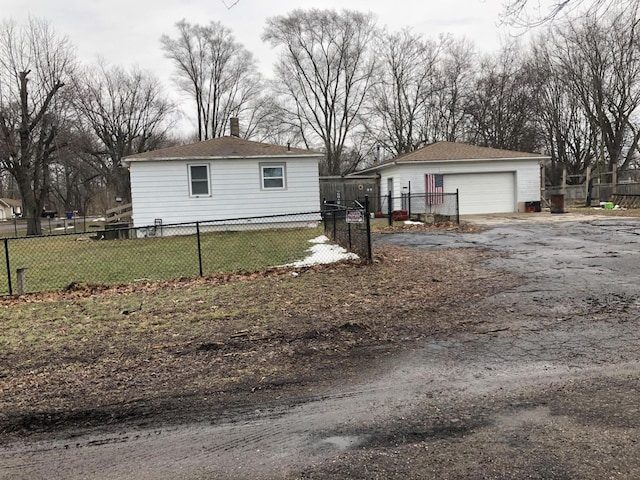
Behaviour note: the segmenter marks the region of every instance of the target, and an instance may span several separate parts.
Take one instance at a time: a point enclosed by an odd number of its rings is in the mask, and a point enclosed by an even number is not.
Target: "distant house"
[[[323,155],[313,151],[250,141],[234,136],[216,138],[188,145],[167,148],[130,156],[124,159],[130,170],[133,227],[201,221],[258,217],[294,213],[316,212],[320,210],[319,189],[319,162]]]
[[[0,198],[0,220],[5,220],[17,217],[22,215],[22,201],[13,199],[5,198]]]
[[[527,202],[540,202],[540,163],[550,157],[534,153],[518,152],[451,142],[438,142],[356,173],[354,175],[370,175],[375,173],[379,175],[379,195],[385,196],[391,193],[393,200],[392,210],[401,208],[400,197],[410,191],[412,195],[424,195],[434,183],[446,193],[459,192],[459,202],[460,214],[476,214],[510,212],[517,212]]]

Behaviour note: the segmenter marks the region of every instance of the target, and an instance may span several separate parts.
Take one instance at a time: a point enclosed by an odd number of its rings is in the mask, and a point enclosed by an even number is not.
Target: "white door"
[[[455,193],[457,188],[459,194],[460,214],[504,213],[517,211],[515,185],[515,177],[513,172],[502,172],[496,173],[452,174],[444,175],[444,192],[449,193]]]

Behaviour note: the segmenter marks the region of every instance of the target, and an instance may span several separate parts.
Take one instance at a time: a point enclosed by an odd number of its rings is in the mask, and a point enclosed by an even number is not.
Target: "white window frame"
[[[201,164],[188,164],[189,189],[189,193],[190,197],[198,198],[201,197],[211,197],[211,192],[210,169],[210,165],[206,163]],[[206,171],[206,177],[207,193],[194,193],[193,188],[194,184],[194,180],[192,176],[192,167],[205,167]],[[196,179],[196,182],[203,183],[205,182],[201,179]]]
[[[287,188],[286,175],[286,163],[282,162],[283,163],[260,163],[260,170],[261,190],[284,190]],[[268,168],[282,168],[282,177],[268,177],[266,178],[273,179],[277,178],[282,180],[282,186],[277,186],[277,187],[265,185],[265,180],[264,171]]]

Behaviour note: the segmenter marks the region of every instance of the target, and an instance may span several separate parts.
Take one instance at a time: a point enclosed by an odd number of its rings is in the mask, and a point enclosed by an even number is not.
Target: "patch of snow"
[[[310,240],[308,242],[315,244],[307,250],[312,254],[303,259],[283,266],[292,267],[299,267],[310,266],[318,264],[327,264],[337,262],[343,260],[352,260],[360,258],[354,253],[347,252],[344,248],[334,244],[326,244],[330,240],[325,236],[323,235]]]
[[[106,221],[106,218],[104,217],[100,217],[93,219],[90,221],[95,222],[102,222]]]
[[[74,227],[73,225],[69,225],[65,227],[59,227],[52,229],[55,231],[61,231],[73,229]]]
[[[322,235],[308,241],[311,243],[320,244],[325,243],[329,241],[329,238],[324,235]]]
[[[405,223],[403,224],[408,225],[424,225],[424,223],[422,222],[416,221],[412,221],[408,220],[403,222]]]

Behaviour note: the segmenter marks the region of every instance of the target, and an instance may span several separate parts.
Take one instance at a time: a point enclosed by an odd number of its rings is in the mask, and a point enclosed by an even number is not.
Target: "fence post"
[[[348,237],[349,251],[353,250],[352,249],[352,240],[351,227],[351,223],[348,223],[347,221]],[[346,214],[348,213],[348,209],[345,213]]]
[[[392,197],[391,192],[388,192],[387,196],[388,198],[388,225],[391,226],[393,225],[392,212]]]
[[[371,233],[370,217],[371,218],[370,212],[369,199],[368,195],[365,195],[365,217],[366,215],[365,221],[366,225],[367,243],[367,258],[370,263],[372,260],[372,256]]]
[[[586,207],[590,207],[592,198],[591,196],[592,194],[592,188],[593,182],[591,176],[591,168],[589,165],[586,170],[586,175],[585,184],[586,190],[585,194],[586,202]]]
[[[321,220],[323,224],[323,229],[325,236],[328,234],[327,225],[326,211],[323,209],[321,212]]]
[[[202,259],[201,246],[200,230],[199,226],[199,222],[196,222],[197,245],[198,249],[199,272],[199,276],[202,277],[203,275]]]
[[[459,226],[460,222],[460,214],[459,209],[460,211],[459,204],[459,189],[456,189],[456,222]]]
[[[335,206],[333,212],[332,210],[333,223],[332,240],[335,241],[337,237],[337,232],[336,217],[336,213]]]
[[[8,287],[8,292],[11,297],[12,294],[11,271],[10,264],[10,260],[8,246],[8,240],[6,237],[4,240],[5,256],[7,273]]]
[[[17,291],[18,295],[23,295],[26,293],[25,268],[18,268],[16,272],[17,286]]]
[[[15,238],[18,238],[17,221],[17,218],[14,218],[14,226]]]

